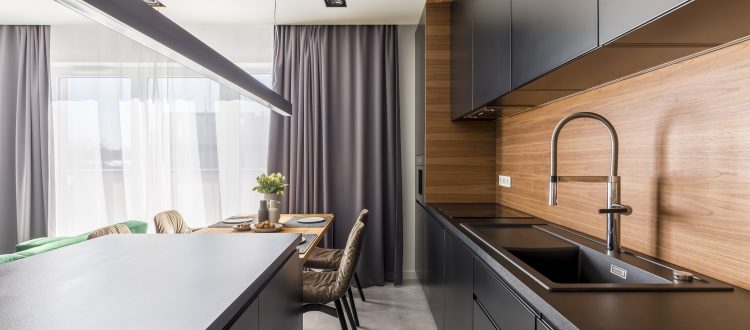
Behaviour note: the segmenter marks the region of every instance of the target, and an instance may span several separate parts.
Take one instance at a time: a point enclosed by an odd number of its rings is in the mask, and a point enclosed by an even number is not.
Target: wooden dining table
[[[323,217],[327,219],[322,226],[310,227],[284,227],[276,233],[285,233],[312,234],[316,236],[304,253],[299,253],[299,257],[304,260],[308,258],[311,253],[319,243],[323,236],[330,228],[334,220],[334,214],[282,214],[280,218],[279,222],[283,224],[295,217]],[[238,231],[230,227],[206,227],[193,232],[196,233],[208,233],[243,234],[262,235],[265,233],[256,233],[252,231]],[[239,214],[232,217],[235,218],[244,217],[253,218],[257,217],[253,214]]]

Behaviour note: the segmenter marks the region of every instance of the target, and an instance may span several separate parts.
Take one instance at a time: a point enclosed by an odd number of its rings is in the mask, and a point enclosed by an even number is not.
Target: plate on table
[[[326,220],[326,218],[322,217],[304,217],[306,218],[297,219],[296,221],[299,223],[304,223],[308,224],[313,223],[317,223],[322,222]]]
[[[250,222],[255,221],[255,218],[251,217],[233,217],[221,221],[226,224],[237,224],[246,222]]]
[[[253,223],[251,226],[253,231],[257,233],[268,233],[280,231],[283,227],[283,225],[279,223],[273,223],[274,227],[265,229],[260,229],[256,228],[257,224]]]
[[[236,225],[232,226],[233,229],[239,231],[248,231],[253,230],[253,225],[255,225],[251,222],[241,222],[243,223],[234,224]]]

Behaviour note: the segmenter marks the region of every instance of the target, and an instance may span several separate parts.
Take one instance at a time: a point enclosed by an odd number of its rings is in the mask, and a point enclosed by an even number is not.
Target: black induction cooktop
[[[444,213],[451,218],[533,218],[533,216],[524,213],[508,207],[492,203],[440,203],[438,204],[431,204],[433,208],[437,209]]]

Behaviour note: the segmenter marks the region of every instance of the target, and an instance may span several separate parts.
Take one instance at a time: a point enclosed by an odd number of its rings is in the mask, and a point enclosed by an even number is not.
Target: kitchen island
[[[296,248],[300,240],[299,234],[231,235],[217,234],[198,235],[110,235],[0,266],[0,329],[60,329],[64,328],[133,329],[207,329],[231,328],[254,329],[301,329],[301,263]]]

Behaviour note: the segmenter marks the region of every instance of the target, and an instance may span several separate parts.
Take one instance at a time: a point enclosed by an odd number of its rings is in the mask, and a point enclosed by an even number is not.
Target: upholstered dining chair
[[[335,270],[339,268],[340,261],[343,254],[343,249],[315,248],[310,254],[304,264],[305,268],[319,269],[324,270]],[[354,280],[357,287],[360,298],[364,303],[366,301],[357,272],[355,270],[354,275]],[[361,216],[358,221],[363,218]],[[351,296],[351,291],[348,292]]]
[[[369,210],[363,209],[350,232],[345,248],[342,251],[339,265],[335,271],[303,271],[303,312],[312,311],[320,311],[338,318],[343,330],[348,329],[344,312],[353,328],[358,327],[358,322],[354,318],[347,297],[347,291],[352,304],[351,291],[351,283],[360,255]],[[325,305],[330,302],[334,302],[335,308]]]
[[[157,234],[182,234],[191,233],[201,228],[192,229],[188,226],[184,219],[178,211],[174,210],[169,211],[161,212],[154,217],[154,222]]]
[[[108,226],[93,231],[88,235],[87,239],[89,240],[100,237],[112,234],[131,234],[130,229],[126,226],[122,224],[116,224]]]

